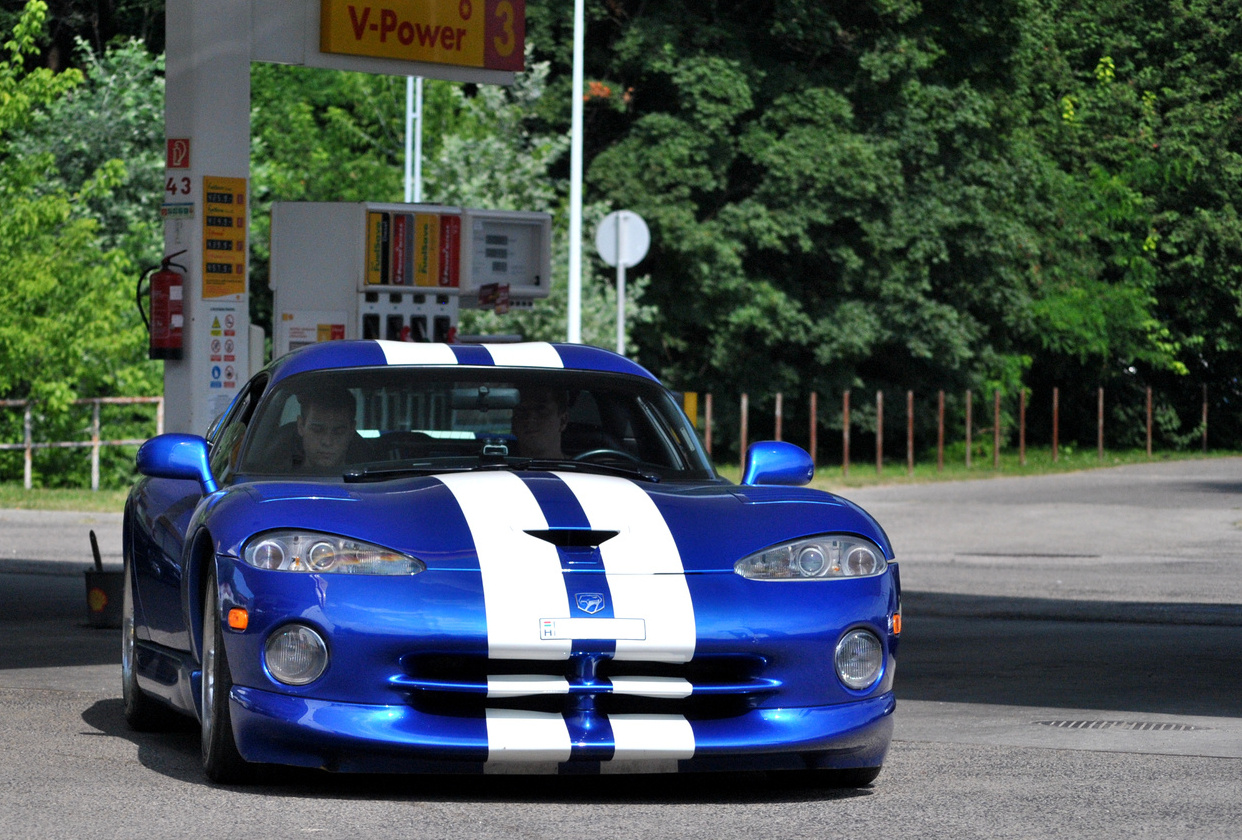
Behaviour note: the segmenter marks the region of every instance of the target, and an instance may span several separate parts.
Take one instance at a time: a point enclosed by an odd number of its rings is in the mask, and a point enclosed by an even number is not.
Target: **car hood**
[[[591,556],[625,557],[629,573],[732,571],[738,559],[780,542],[823,533],[848,533],[874,540],[889,559],[893,556],[887,537],[874,519],[859,507],[835,495],[804,488],[739,486],[712,482],[646,482],[594,474],[491,471],[354,484],[308,481],[248,481],[224,490],[199,510],[221,553],[238,557],[247,538],[275,528],[303,528],[333,533],[395,549],[422,559],[430,569],[478,569],[479,544],[512,545],[517,553],[525,540],[536,539],[551,542],[589,566]]]

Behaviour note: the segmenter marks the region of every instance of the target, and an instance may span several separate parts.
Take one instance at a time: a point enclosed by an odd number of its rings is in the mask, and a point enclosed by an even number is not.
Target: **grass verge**
[[[35,488],[27,491],[20,483],[0,483],[0,508],[60,511],[74,511],[122,513],[128,490],[108,490],[92,491],[88,489],[64,488]]]
[[[965,465],[963,455],[961,461],[948,462],[939,470],[935,461],[915,463],[912,475],[905,461],[885,461],[879,473],[874,462],[852,460],[848,474],[844,474],[841,464],[819,464],[810,487],[832,491],[886,485],[920,484],[942,481],[979,480],[1003,477],[1017,477],[1047,475],[1127,465],[1241,456],[1240,451],[1180,452],[1160,452],[1148,457],[1144,449],[1124,450],[1106,450],[1101,461],[1095,449],[1062,449],[1055,463],[1048,449],[1028,449],[1025,464],[1020,463],[1018,451],[1001,452],[999,468],[995,466],[990,452],[984,457],[975,456],[969,469]],[[741,470],[737,464],[716,465],[721,475],[733,481],[739,480]]]

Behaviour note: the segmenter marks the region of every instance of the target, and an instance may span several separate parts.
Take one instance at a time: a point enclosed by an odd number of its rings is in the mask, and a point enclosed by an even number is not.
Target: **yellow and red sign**
[[[207,299],[244,294],[246,290],[247,188],[247,178],[203,177],[203,195],[205,202],[203,217],[203,269],[202,298]]]
[[[525,0],[321,0],[321,52],[481,68],[491,70],[517,71],[524,70]]]
[[[365,285],[383,285],[454,288],[459,286],[460,278],[461,216],[453,214],[370,211],[367,215],[365,262]]]

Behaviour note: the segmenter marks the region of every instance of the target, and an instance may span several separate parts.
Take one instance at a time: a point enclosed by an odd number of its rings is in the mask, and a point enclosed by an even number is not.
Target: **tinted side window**
[[[241,445],[256,405],[266,385],[266,376],[252,381],[247,387],[246,391],[237,398],[231,410],[217,428],[211,451],[211,469],[218,482],[223,483],[227,482],[236,470]]]

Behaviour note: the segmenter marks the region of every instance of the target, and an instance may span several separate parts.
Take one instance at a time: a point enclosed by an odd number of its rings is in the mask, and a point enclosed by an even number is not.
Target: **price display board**
[[[245,294],[246,289],[247,193],[247,179],[205,176],[203,180],[204,185],[202,298],[209,299]]]

